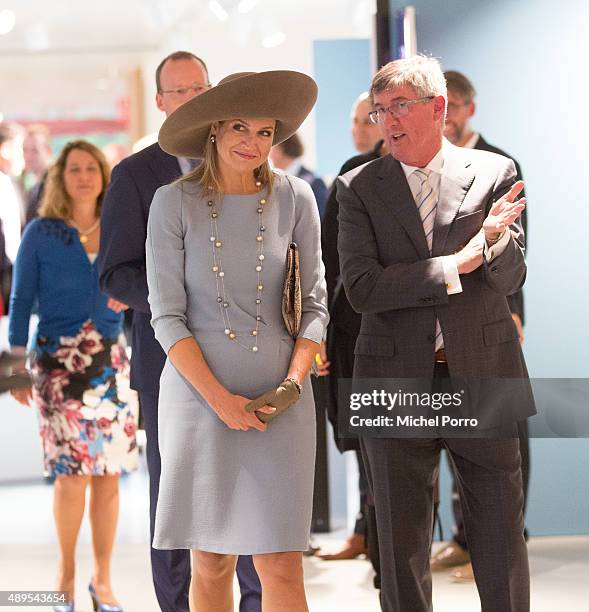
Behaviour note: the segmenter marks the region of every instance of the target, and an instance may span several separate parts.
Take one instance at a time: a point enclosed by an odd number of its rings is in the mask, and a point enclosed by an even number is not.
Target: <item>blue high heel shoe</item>
[[[123,612],[122,606],[117,605],[105,604],[100,601],[97,595],[94,587],[92,583],[90,583],[88,588],[93,604],[94,612]]]
[[[67,602],[63,604],[56,606],[53,607],[53,612],[74,612],[74,603],[72,600],[71,602]]]

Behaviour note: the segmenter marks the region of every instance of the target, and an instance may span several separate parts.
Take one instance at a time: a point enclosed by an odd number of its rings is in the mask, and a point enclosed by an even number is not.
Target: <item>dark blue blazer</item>
[[[150,323],[151,314],[147,298],[148,293],[145,258],[145,244],[149,211],[155,191],[161,186],[170,183],[182,174],[177,158],[165,153],[157,143],[121,161],[113,170],[111,181],[103,203],[101,218],[101,234],[99,258],[100,282],[101,289],[110,296],[130,306],[133,310],[131,376],[131,385],[133,389],[154,395],[159,394],[159,380],[166,356],[156,339]]]
[[[323,180],[308,169],[303,166],[302,165],[297,175],[297,176],[310,184],[316,199],[321,220],[323,219],[327,198],[327,188]]]

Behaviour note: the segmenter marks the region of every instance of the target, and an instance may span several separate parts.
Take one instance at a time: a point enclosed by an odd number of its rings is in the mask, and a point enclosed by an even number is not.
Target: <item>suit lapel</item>
[[[429,251],[423,228],[422,222],[404,172],[399,162],[388,154],[383,160],[376,182],[376,190],[380,199],[385,206],[387,214],[391,211],[403,227],[414,244],[421,258],[426,260],[429,256]]]
[[[432,256],[439,256],[444,254],[444,248],[450,228],[474,180],[475,176],[467,156],[455,153],[452,146],[448,146],[445,156],[440,185],[440,191],[434,227],[432,250]]]

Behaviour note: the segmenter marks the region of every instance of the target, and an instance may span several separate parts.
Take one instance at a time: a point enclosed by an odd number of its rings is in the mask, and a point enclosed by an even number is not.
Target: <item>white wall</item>
[[[203,58],[208,65],[213,84],[232,72],[248,70],[294,69],[313,75],[312,41],[317,39],[332,38],[369,37],[372,25],[373,0],[306,0],[290,1],[260,0],[255,9],[245,15],[237,13],[237,1],[222,0],[231,10],[227,21],[221,22],[208,8],[205,1],[168,0],[164,5],[149,8],[148,4],[126,3],[138,13],[135,20],[114,1],[103,0],[100,12],[88,6],[89,22],[80,21],[80,4],[74,17],[62,13],[59,22],[47,25],[51,47],[38,52],[28,52],[13,45],[14,49],[0,36],[0,72],[3,82],[0,111],[8,119],[115,118],[118,98],[126,94],[127,75],[138,66],[143,71],[146,133],[157,131],[163,119],[154,102],[155,89],[154,76],[156,66],[165,55],[180,48],[191,51]],[[307,149],[306,162],[315,167],[315,135],[312,115],[301,130]],[[269,49],[262,46],[262,39],[275,31],[283,31],[287,38],[282,45]],[[42,6],[53,5],[60,11],[61,3],[49,0],[44,4],[37,3],[38,20],[43,19]],[[342,79],[345,79],[345,61],[342,61]],[[88,47],[84,47],[84,31],[88,42]],[[15,45],[21,41],[14,33]],[[33,12],[28,17],[33,24]]]

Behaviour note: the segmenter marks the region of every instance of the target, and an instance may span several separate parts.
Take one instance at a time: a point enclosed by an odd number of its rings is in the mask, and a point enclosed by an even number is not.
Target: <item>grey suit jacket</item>
[[[339,250],[343,283],[352,307],[362,314],[361,330],[356,343],[354,376],[358,378],[431,378],[434,370],[435,319],[440,321],[451,376],[463,378],[489,378],[508,377],[522,380],[525,401],[518,418],[535,413],[524,360],[506,297],[522,287],[526,273],[522,228],[518,221],[512,227],[512,237],[506,249],[490,263],[485,263],[471,274],[461,275],[462,293],[447,295],[441,256],[456,253],[479,231],[492,203],[508,191],[514,181],[515,169],[512,161],[492,153],[458,148],[447,143],[434,231],[432,252],[430,256],[420,217],[401,165],[389,155],[354,169],[337,179],[337,195],[339,203]]]

